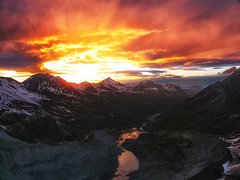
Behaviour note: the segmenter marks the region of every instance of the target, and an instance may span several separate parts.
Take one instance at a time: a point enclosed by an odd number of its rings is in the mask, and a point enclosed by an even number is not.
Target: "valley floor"
[[[103,130],[95,131],[88,136],[86,142],[80,142],[64,143],[56,145],[42,144],[32,144],[23,142],[15,139],[9,136],[2,131],[0,133],[0,165],[0,179],[4,180],[19,179],[80,179],[110,179],[118,180],[125,179],[139,180],[152,179],[176,180],[194,179],[200,177],[205,179],[220,178],[223,172],[221,162],[225,161],[227,153],[227,144],[217,136],[204,134],[194,134],[182,133],[168,134],[164,132],[160,132],[153,134],[147,132],[143,133],[134,128],[119,135],[120,139],[117,141],[117,133],[110,130]],[[204,173],[206,167],[211,167],[214,163],[218,163],[216,167],[210,168],[210,172]],[[129,154],[124,156],[124,152]],[[128,159],[132,159],[131,163]]]

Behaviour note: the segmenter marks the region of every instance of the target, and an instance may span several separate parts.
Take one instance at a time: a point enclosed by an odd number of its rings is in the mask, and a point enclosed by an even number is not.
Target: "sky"
[[[240,66],[240,0],[86,0],[40,0],[36,1],[28,0],[1,0],[0,5],[0,76],[9,76],[21,81],[36,73],[49,73],[59,76],[68,81],[78,83],[84,81],[97,82],[107,77],[123,82],[145,79],[176,79],[223,76],[231,72],[231,68]]]

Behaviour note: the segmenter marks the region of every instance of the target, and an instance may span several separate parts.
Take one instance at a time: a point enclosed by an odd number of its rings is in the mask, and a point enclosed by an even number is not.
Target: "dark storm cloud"
[[[139,12],[140,16],[133,16],[131,13],[126,13],[130,18],[132,23],[128,23],[129,26],[139,24],[136,26],[143,29],[145,25],[148,29],[161,30],[136,38],[124,46],[123,47],[124,50],[133,52],[146,51],[144,54],[146,60],[154,61],[155,60],[164,58],[181,57],[188,57],[189,63],[187,64],[196,63],[196,65],[203,64],[206,59],[206,66],[208,65],[212,66],[222,64],[235,64],[240,54],[239,50],[231,54],[231,49],[239,47],[240,41],[240,25],[239,21],[240,17],[240,4],[235,0],[204,0],[166,1],[168,2],[161,1],[161,6],[157,6],[156,1],[151,1],[130,1],[130,6],[135,7],[133,2],[136,4],[135,12]],[[219,60],[213,60],[210,62],[206,55],[202,55],[203,53],[210,54],[214,57],[219,57]],[[183,65],[187,63],[185,60],[179,61],[176,60],[175,65]],[[173,59],[168,61],[170,62],[162,63],[162,65],[174,65]],[[140,8],[147,2],[150,2],[146,9]],[[221,52],[220,56],[215,54],[214,50],[220,52]],[[152,5],[152,13],[147,8]],[[151,21],[151,15],[155,16],[154,21]],[[141,21],[141,17],[148,16],[147,20],[143,17]],[[128,12],[125,3],[123,3],[126,10]]]
[[[15,39],[21,39],[25,37],[38,37],[45,36],[51,34],[55,34],[57,29],[50,25],[46,18],[49,14],[49,10],[44,4],[44,0],[36,1],[32,2],[28,0],[2,0],[0,4],[0,17],[1,21],[0,26],[0,40]]]
[[[31,53],[29,52],[37,50],[40,48],[39,45],[33,45],[35,46],[24,44],[26,43],[11,41],[3,41],[0,45],[0,69],[15,69],[19,71],[26,70],[29,72],[32,72],[37,71],[37,72],[41,71],[40,68],[41,64],[45,61],[41,58],[38,56],[41,54]]]
[[[20,71],[23,69],[31,66],[32,67],[28,69],[28,72],[33,72],[37,70],[37,68],[39,72],[40,67],[35,66],[38,64],[40,64],[41,60],[40,58],[31,56],[32,55],[24,55],[10,54],[6,54],[4,55],[0,55],[0,68],[3,69],[16,69]]]
[[[93,32],[99,28],[102,23],[105,23],[105,18],[109,17],[110,10],[117,1],[112,1],[112,2],[104,0],[99,1],[97,0],[91,0],[87,1],[83,0],[54,0],[56,1],[42,0],[35,1],[29,0],[1,0],[0,7],[0,39],[5,40],[10,39],[36,38],[67,33],[72,33],[76,32],[76,31],[80,33],[84,30],[92,31]]]
[[[1,20],[0,29],[0,38],[2,39],[30,37],[37,37],[56,34],[76,30],[80,30],[86,28],[85,26],[88,25],[88,30],[92,31],[96,30],[101,26],[101,28],[109,28],[117,26],[122,27],[126,26],[134,28],[151,29],[160,29],[178,27],[186,27],[186,30],[190,28],[197,28],[200,26],[204,26],[213,20],[219,21],[221,19],[225,22],[225,20],[234,14],[235,18],[230,21],[230,25],[240,15],[235,13],[238,9],[238,8],[235,0],[179,0],[173,0],[169,1],[165,0],[118,0],[114,1],[98,0],[91,0],[87,1],[79,0],[58,0],[54,1],[42,0],[37,1],[25,0],[2,0],[0,6],[0,16]],[[103,23],[106,27],[102,27]]]

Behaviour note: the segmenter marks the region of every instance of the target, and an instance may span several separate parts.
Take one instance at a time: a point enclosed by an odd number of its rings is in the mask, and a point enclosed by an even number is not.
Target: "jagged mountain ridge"
[[[143,82],[125,85],[117,82],[109,78],[97,84],[84,83],[80,84],[69,83],[59,77],[56,77],[49,74],[36,74],[31,77],[22,83],[19,83],[13,80],[6,83],[0,89],[4,89],[5,87],[18,86],[22,88],[19,95],[13,95],[16,97],[14,100],[10,99],[5,106],[8,107],[1,110],[0,124],[5,131],[14,136],[27,141],[44,141],[49,139],[53,141],[70,140],[82,136],[95,129],[110,128],[127,128],[137,126],[143,122],[146,116],[156,112],[164,110],[169,107],[178,103],[188,97],[180,88],[172,87],[171,92],[159,85],[152,82]],[[12,90],[14,94],[18,94],[19,90]],[[22,90],[27,98],[23,99]],[[0,93],[1,98],[4,97],[4,93]],[[35,98],[28,100],[28,96]],[[6,78],[1,79],[5,81]],[[132,87],[129,89],[126,87]]]
[[[81,83],[80,83],[74,86],[78,89],[79,89],[85,93],[98,93],[97,89],[94,88],[92,84],[86,81]]]
[[[128,93],[144,93],[149,94],[147,93],[169,96],[186,98],[188,95],[178,86],[174,84],[162,84],[152,82],[154,81],[149,80],[141,81],[134,83],[122,84],[118,82],[115,81],[109,77],[96,84],[89,84],[84,86],[87,88],[81,88],[81,90],[83,90],[92,86],[95,88],[96,92],[102,93],[103,92],[109,92]],[[83,83],[86,84],[86,82]]]
[[[78,96],[85,93],[91,93],[96,94],[117,92],[118,93],[147,93],[156,94],[164,96],[171,96],[179,98],[187,98],[188,96],[180,87],[174,84],[163,84],[155,83],[149,80],[136,82],[137,83],[122,84],[119,82],[117,82],[109,77],[105,79],[98,83],[90,83],[86,81],[78,84],[73,83],[69,83],[61,78],[60,77],[56,77],[47,73],[48,74],[37,74],[32,76],[26,80],[22,83],[26,88],[28,90],[32,92],[36,92],[46,94],[60,94],[70,96]]]
[[[11,135],[21,138],[27,141],[34,139],[38,140],[39,138],[37,134],[41,133],[42,138],[50,138],[58,136],[58,130],[56,122],[51,117],[48,112],[44,110],[44,109],[40,104],[41,101],[47,100],[47,98],[40,94],[33,92],[27,90],[24,85],[10,78],[0,78],[0,127],[2,128]]]
[[[157,119],[157,123],[151,126],[155,129],[176,130],[186,130],[208,132],[206,133],[226,134],[231,133],[239,130],[240,126],[240,86],[240,69],[235,71],[235,72],[225,79],[214,84],[206,88],[202,91],[196,95],[175,107],[161,114]]]
[[[13,79],[11,78],[0,78],[0,87],[1,85],[0,92],[1,96],[0,105],[2,108],[6,105],[12,101],[16,100],[20,100],[32,103],[36,103],[42,97],[38,95],[38,94],[27,91],[23,84],[21,84]]]
[[[32,92],[36,92],[46,94],[46,93],[55,94],[60,94],[70,96],[77,96],[82,93],[73,88],[73,84],[69,83],[63,79],[59,77],[56,77],[47,73],[48,74],[37,74],[32,76],[26,80],[22,83],[26,88],[28,90]]]
[[[193,96],[197,94],[204,89],[201,85],[192,85],[194,86],[186,87],[182,87],[182,88],[189,96]]]
[[[124,85],[120,83],[115,81],[109,77],[100,82],[92,85],[94,86],[94,87],[101,92],[102,91],[117,91],[123,87],[124,87]]]

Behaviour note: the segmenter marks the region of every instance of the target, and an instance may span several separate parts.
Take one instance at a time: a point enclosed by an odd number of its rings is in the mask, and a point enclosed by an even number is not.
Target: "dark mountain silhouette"
[[[185,92],[187,94],[190,96],[193,96],[197,94],[204,89],[201,85],[192,85],[194,86],[186,87],[182,87],[182,88]]]
[[[235,72],[225,79],[214,84],[206,88],[202,91],[193,97],[189,99],[177,106],[163,113],[157,118],[157,122],[152,126],[156,129],[161,129],[173,131],[178,130],[187,131],[199,131],[211,133],[222,134],[226,134],[235,131],[239,130],[240,126],[240,69],[235,71]]]
[[[4,78],[0,79],[2,86],[0,86],[1,108],[1,113],[0,124],[3,129],[11,135],[24,140],[34,142],[50,140],[51,141],[72,140],[76,138],[83,137],[89,132],[97,129],[110,128],[114,128],[121,129],[130,128],[141,125],[145,120],[146,116],[153,114],[166,109],[189,97],[180,88],[174,85],[162,85],[151,82],[143,82],[125,85],[108,78],[96,84],[85,82],[79,84],[69,83],[61,78],[48,74],[36,74],[31,77],[22,83],[10,79]]]

